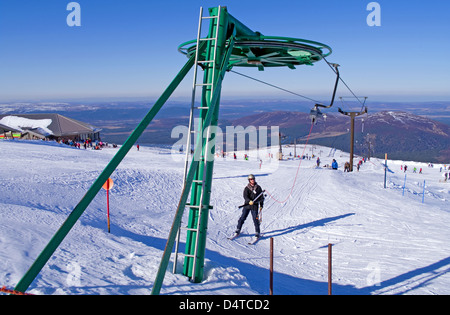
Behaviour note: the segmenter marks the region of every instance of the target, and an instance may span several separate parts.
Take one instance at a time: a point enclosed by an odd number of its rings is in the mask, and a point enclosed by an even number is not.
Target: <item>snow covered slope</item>
[[[161,294],[269,294],[269,238],[273,236],[275,245],[274,294],[327,294],[327,243],[333,243],[333,294],[450,294],[450,251],[447,242],[450,237],[450,183],[444,183],[439,164],[430,169],[426,164],[398,161],[387,161],[393,173],[388,173],[388,188],[383,188],[384,170],[380,160],[374,159],[363,164],[359,172],[343,173],[343,165],[348,159],[348,154],[338,151],[328,158],[331,149],[317,146],[313,151],[321,157],[323,167],[334,158],[339,162],[339,171],[315,167],[315,159],[307,160],[290,159],[277,163],[264,154],[262,166],[253,151],[248,162],[243,159],[243,152],[238,152],[238,159],[216,158],[208,236],[204,282],[192,285],[185,276],[171,273],[171,261]],[[111,216],[111,234],[106,231],[106,192],[102,190],[32,284],[28,292],[36,294],[150,294],[180,194],[183,165],[179,155],[168,150],[141,146],[140,151],[133,149],[113,175],[114,186],[110,194]],[[99,151],[80,150],[48,142],[0,141],[1,162],[0,167],[0,286],[14,287],[117,150],[112,148]],[[227,239],[235,229],[240,212],[236,207],[242,204],[242,191],[249,173],[255,174],[259,184],[274,197],[266,197],[262,226],[264,238],[255,245],[246,244],[255,231],[249,217],[244,225],[243,236],[233,241]],[[404,163],[408,165],[406,184],[403,197],[404,172],[399,169]],[[423,169],[423,174],[412,172],[414,166]],[[294,148],[284,148],[287,155]],[[297,152],[302,152],[302,146],[298,146]]]

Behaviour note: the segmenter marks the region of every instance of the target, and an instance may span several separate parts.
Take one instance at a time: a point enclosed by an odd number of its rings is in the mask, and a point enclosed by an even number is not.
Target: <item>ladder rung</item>
[[[180,252],[179,251],[178,255],[182,255],[188,257],[194,258],[196,256],[193,255]]]
[[[186,204],[186,207],[193,208],[201,209],[200,208],[200,206],[198,205],[194,205]],[[210,206],[203,206],[203,208],[213,209],[213,206],[209,205]],[[200,182],[202,182],[201,180]]]
[[[191,182],[198,183],[203,183],[203,180],[194,180]]]
[[[204,60],[202,61],[198,61],[198,63],[214,63],[214,60]]]
[[[197,83],[194,85],[199,86],[211,86],[214,84],[210,83],[198,83],[197,85]]]
[[[198,229],[185,227],[181,227],[180,229],[191,231],[196,232],[198,232]]]
[[[215,38],[201,38],[198,40],[203,41],[212,41],[217,39]]]
[[[204,16],[206,17],[202,17],[202,19],[211,19],[218,18],[218,16]]]
[[[196,109],[209,109],[209,107],[204,107],[198,106],[200,107],[193,107]]]

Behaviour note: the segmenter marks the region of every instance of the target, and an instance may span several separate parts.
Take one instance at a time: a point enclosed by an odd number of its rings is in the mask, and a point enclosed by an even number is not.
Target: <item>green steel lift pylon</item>
[[[251,30],[228,13],[226,7],[210,8],[210,23],[209,32],[206,38],[200,38],[201,26],[204,18],[202,8],[200,12],[198,39],[181,44],[179,51],[190,57],[195,56],[195,66],[200,66],[204,71],[204,79],[202,84],[196,85],[196,72],[194,77],[192,108],[194,104],[196,86],[203,86],[200,110],[200,122],[197,137],[197,144],[189,170],[185,177],[185,182],[182,195],[168,239],[167,243],[155,281],[152,294],[159,294],[170,257],[175,242],[181,232],[181,219],[185,206],[190,209],[187,230],[186,248],[183,274],[191,278],[192,282],[202,282],[203,274],[208,217],[212,180],[215,146],[215,135],[210,131],[217,125],[219,109],[219,104],[222,81],[226,71],[235,66],[256,67],[261,71],[266,67],[273,67],[286,66],[292,69],[297,65],[311,65],[331,53],[331,48],[321,43],[299,39],[280,37],[268,37]],[[178,240],[175,251],[174,272],[176,268],[178,250]],[[197,47],[206,42],[207,48],[203,51]],[[188,193],[191,192],[191,202],[187,204]],[[190,149],[190,139],[186,150]],[[328,49],[327,53],[323,53],[323,49]]]
[[[205,54],[206,59],[203,59],[199,50],[196,50],[195,59],[195,65],[203,66],[204,72],[203,83],[197,83],[197,71],[199,67],[195,67],[194,72],[194,80],[192,89],[191,110],[189,122],[188,137],[186,153],[184,186],[187,181],[186,174],[189,161],[189,156],[191,145],[191,136],[194,132],[193,127],[194,114],[198,109],[199,113],[199,126],[197,132],[197,142],[203,141],[203,129],[207,111],[211,108],[213,108],[212,116],[210,124],[213,130],[217,124],[218,114],[219,95],[215,105],[211,104],[212,98],[216,87],[214,83],[218,76],[221,66],[217,61],[225,47],[219,46],[219,42],[224,42],[221,37],[225,36],[219,27],[221,18],[221,12],[220,7],[216,15],[205,17],[203,15],[203,8],[201,8],[199,22],[197,41],[197,46],[202,42],[206,42],[206,51],[210,53]],[[187,206],[190,210],[189,215],[188,226],[185,228],[179,225],[175,248],[174,267],[174,273],[176,273],[180,235],[185,230],[187,231],[186,242],[185,258],[183,274],[191,278],[194,283],[202,280],[202,266],[197,263],[204,261],[205,246],[207,219],[205,222],[205,216],[211,208],[209,205],[211,186],[207,175],[212,169],[213,157],[207,152],[211,152],[211,144],[209,140],[203,147],[198,166],[191,188],[191,201]],[[215,35],[205,38],[201,38],[202,25],[205,20],[211,20],[209,33]],[[202,103],[199,107],[195,103],[197,87],[202,87]],[[207,138],[213,136],[214,132],[207,134]],[[222,62],[225,66],[228,62]]]
[[[310,65],[331,54],[331,47],[320,43],[301,39],[282,37],[270,37],[251,30],[228,13],[226,7],[210,8],[210,24],[208,37],[186,42],[179,47],[179,51],[187,55],[188,61],[151,109],[125,142],[93,184],[23,277],[15,287],[16,291],[25,292],[92,201],[103,185],[116,169],[143,132],[193,66],[204,69],[204,83],[197,85],[202,87],[202,97],[199,116],[201,123],[197,132],[197,141],[191,163],[185,172],[185,179],[181,196],[151,294],[159,294],[181,222],[185,207],[190,208],[184,270],[184,274],[188,276],[195,282],[202,282],[205,251],[206,237],[214,161],[215,141],[214,127],[217,126],[222,82],[226,71],[235,66],[256,67],[261,70],[267,67],[285,66],[294,69],[298,65]],[[186,203],[190,194],[190,204]]]
[[[183,270],[183,274],[191,278],[192,282],[201,282],[203,278],[203,273],[208,217],[209,206],[212,184],[212,178],[214,161],[215,141],[214,127],[216,127],[218,122],[220,95],[223,78],[228,67],[235,40],[236,28],[229,25],[229,17],[224,7],[210,8],[210,24],[208,36],[204,39],[200,38],[203,15],[201,8],[199,23],[199,29],[196,47],[202,43],[206,43],[206,51],[197,50],[191,56],[195,56],[196,66],[202,66],[204,73],[203,83],[197,85],[194,73],[194,81],[190,125],[192,121],[192,109],[195,105],[195,90],[197,86],[202,86],[201,106],[199,106],[199,129],[197,133],[197,143],[189,169],[186,175],[181,198],[169,236],[168,240],[155,281],[152,294],[159,294],[170,257],[176,238],[181,232],[180,226],[185,207],[190,208],[188,222],[185,258]],[[187,199],[190,192],[190,204],[187,204]]]

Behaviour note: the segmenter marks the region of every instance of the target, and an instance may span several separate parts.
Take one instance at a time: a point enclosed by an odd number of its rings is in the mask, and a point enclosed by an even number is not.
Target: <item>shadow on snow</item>
[[[433,280],[450,272],[450,256],[430,265],[412,270],[388,280],[382,282],[376,285],[360,288],[350,285],[333,284],[333,294],[350,295],[365,295],[386,293],[392,288],[397,287],[397,294],[403,294],[415,289],[426,286],[426,284]],[[218,262],[220,265],[231,266],[239,269],[240,273],[246,277],[251,289],[261,294],[269,294],[269,273],[268,269],[251,264],[232,257],[225,256],[218,252],[206,249],[206,257],[213,262]],[[303,279],[289,275],[280,272],[274,271],[274,294],[291,295],[325,295],[328,291],[328,283],[318,281]],[[137,234],[116,226],[113,233],[118,237],[126,237],[163,251],[167,241],[164,239]],[[344,215],[317,220],[312,222],[300,225],[272,231],[265,233],[264,238],[280,236],[298,230],[321,226],[333,221],[339,220],[355,213],[350,213]],[[150,286],[131,285],[116,285],[124,294],[130,289],[150,289]],[[198,291],[190,289],[190,293],[206,294],[199,283]],[[175,294],[180,293],[187,293],[180,288],[181,292],[173,291]],[[170,272],[172,263],[170,263],[167,272]],[[111,284],[105,287],[117,287]],[[224,287],[211,290],[222,290]],[[405,282],[409,282],[406,287]],[[38,278],[43,277],[40,274]],[[125,287],[123,290],[119,287]]]

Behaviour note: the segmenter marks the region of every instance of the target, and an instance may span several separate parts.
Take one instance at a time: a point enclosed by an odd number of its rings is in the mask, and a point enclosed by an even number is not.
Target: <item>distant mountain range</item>
[[[401,111],[384,111],[361,116],[355,119],[355,154],[368,157],[370,145],[370,156],[384,157],[387,152],[390,159],[408,159],[416,161],[450,163],[450,126],[446,124],[432,120],[428,118]],[[298,144],[305,141],[310,129],[311,123],[309,114],[301,112],[278,111],[267,113],[256,114],[231,121],[233,125],[241,125],[245,127],[250,125],[259,126],[279,126],[285,143],[293,143],[295,138]],[[338,114],[328,114],[326,120],[321,120],[314,126],[310,139],[310,143],[333,147],[350,152],[350,117]]]
[[[368,156],[370,143],[371,155],[381,157],[388,152],[389,158],[430,162],[450,163],[450,102],[401,103],[370,102],[369,114],[356,118],[355,154]],[[103,129],[102,137],[105,141],[113,143],[123,143],[152,106],[153,101],[142,101],[122,102],[92,102],[88,103],[60,102],[35,103],[37,102],[0,104],[0,114],[29,113],[56,113],[88,123]],[[268,100],[226,100],[221,102],[219,122],[224,131],[226,126],[279,126],[282,133],[284,143],[293,143],[295,138],[300,143],[308,133],[311,125],[309,111],[313,105],[309,102],[293,100]],[[170,101],[161,110],[139,140],[139,144],[172,144],[180,139],[171,139],[171,131],[176,126],[182,125],[187,126],[190,105],[188,101]],[[326,121],[321,120],[314,126],[310,142],[337,148],[346,151],[350,151],[350,118],[338,113],[334,107],[344,104],[338,104],[328,111]],[[346,108],[356,108],[362,106],[356,102],[346,102]]]

